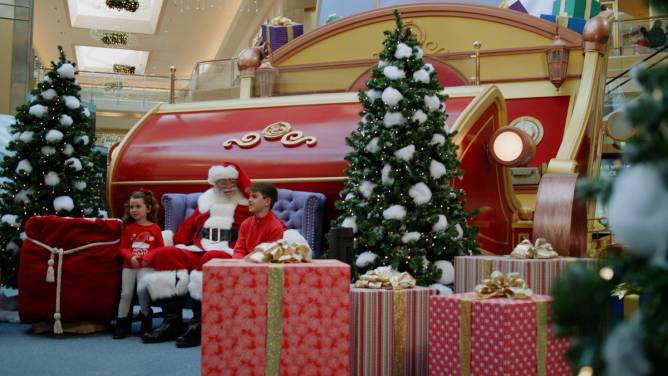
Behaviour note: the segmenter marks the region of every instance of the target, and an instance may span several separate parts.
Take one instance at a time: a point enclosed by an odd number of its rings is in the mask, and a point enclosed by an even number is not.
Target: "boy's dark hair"
[[[278,193],[276,188],[272,184],[266,183],[256,183],[251,185],[249,189],[251,193],[256,192],[260,193],[264,198],[270,198],[271,201],[270,206],[270,210],[274,204],[277,200]]]
[[[128,224],[133,223],[134,221],[129,212],[129,205],[130,199],[143,199],[144,203],[149,209],[147,213],[147,218],[150,222],[157,223],[158,217],[159,205],[152,191],[144,190],[139,190],[133,192],[130,196],[125,204],[123,219],[123,223]]]

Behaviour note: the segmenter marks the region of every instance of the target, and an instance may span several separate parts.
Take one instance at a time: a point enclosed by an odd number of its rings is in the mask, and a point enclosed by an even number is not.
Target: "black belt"
[[[202,228],[199,234],[200,239],[207,239],[214,242],[231,241],[235,241],[238,236],[238,230],[234,229],[228,230],[224,229],[212,228]]]

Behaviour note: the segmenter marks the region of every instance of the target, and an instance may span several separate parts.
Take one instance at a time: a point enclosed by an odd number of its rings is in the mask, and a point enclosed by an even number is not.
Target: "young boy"
[[[234,249],[233,258],[242,258],[254,250],[257,245],[261,243],[277,241],[283,237],[283,233],[287,228],[283,222],[270,210],[277,199],[277,189],[270,184],[259,183],[251,185],[250,190],[251,194],[248,203],[248,210],[253,214],[243,221],[240,227],[237,240]]]

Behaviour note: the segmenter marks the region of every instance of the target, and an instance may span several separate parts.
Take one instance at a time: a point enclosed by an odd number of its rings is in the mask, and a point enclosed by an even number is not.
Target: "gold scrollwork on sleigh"
[[[292,126],[289,122],[279,121],[266,126],[262,131],[262,135],[266,141],[272,141],[280,140],[281,144],[291,148],[300,146],[305,143],[308,147],[314,147],[317,143],[316,137],[310,136],[304,136],[302,131],[292,130]],[[252,148],[261,143],[261,136],[255,132],[245,134],[241,139],[229,139],[224,142],[224,148],[229,149],[236,145],[244,149]]]
[[[241,148],[246,149],[251,148],[259,144],[261,140],[259,134],[255,132],[245,134],[241,139],[230,139],[225,141],[223,145],[227,149],[231,149],[235,144]]]

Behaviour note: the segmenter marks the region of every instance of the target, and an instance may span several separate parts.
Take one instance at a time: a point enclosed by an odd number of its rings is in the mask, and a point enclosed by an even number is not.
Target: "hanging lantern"
[[[256,71],[256,78],[260,97],[270,97],[274,95],[274,90],[278,75],[278,69],[272,65],[270,59],[265,59],[260,66]]]
[[[558,34],[558,29],[553,43],[546,51],[548,67],[549,77],[550,80],[558,90],[566,79],[568,66],[569,54],[569,50],[565,43],[561,39]]]

